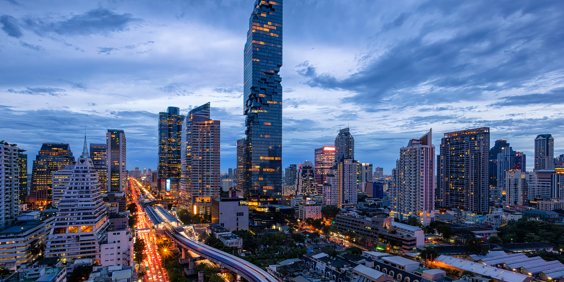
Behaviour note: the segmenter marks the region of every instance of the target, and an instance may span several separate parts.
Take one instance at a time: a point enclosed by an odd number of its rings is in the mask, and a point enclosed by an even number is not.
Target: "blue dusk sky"
[[[555,137],[555,155],[564,154],[564,1],[486,1],[388,1],[284,0],[283,66],[281,73],[284,92],[283,133],[283,166],[313,159],[314,148],[332,144],[340,128],[349,126],[355,139],[356,159],[382,167],[389,174],[399,155],[399,148],[433,128],[433,141],[437,147],[444,132],[484,126],[491,127],[491,141],[507,138],[514,150],[526,152],[529,169],[533,164],[533,141],[537,134],[550,133]],[[212,118],[221,120],[221,164],[223,172],[236,164],[236,140],[244,136],[243,96],[243,50],[254,0],[102,1],[38,1],[0,0],[0,138],[27,150],[31,162],[43,142],[70,143],[75,155],[80,155],[85,125],[89,142],[104,142],[107,128],[124,130],[127,137],[127,168],[157,168],[157,117],[169,106],[177,106],[184,115],[193,107],[211,102]]]

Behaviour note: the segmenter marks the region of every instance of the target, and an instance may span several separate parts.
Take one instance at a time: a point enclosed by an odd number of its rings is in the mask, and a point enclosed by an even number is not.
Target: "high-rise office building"
[[[438,207],[451,208],[456,208],[477,213],[487,213],[489,210],[489,187],[488,182],[489,162],[488,157],[489,151],[490,133],[488,127],[477,128],[454,132],[445,133],[441,141],[440,153],[437,157],[437,203]]]
[[[236,180],[236,185],[237,189],[243,191],[245,182],[246,174],[246,164],[245,166],[246,158],[245,153],[246,147],[246,143],[244,138],[237,140],[237,159]]]
[[[373,165],[370,163],[362,163],[360,167],[360,182],[362,183],[373,182],[374,179],[373,174]]]
[[[190,111],[185,120],[182,131],[181,186],[181,197],[183,205],[187,206],[196,214],[211,216],[211,199],[219,197],[220,191],[220,121],[210,119],[210,103],[207,103]]]
[[[29,202],[36,206],[43,207],[52,203],[52,173],[61,169],[68,165],[75,163],[75,159],[71,151],[69,144],[55,143],[43,143],[42,147],[33,163],[32,172],[32,177],[30,191]]]
[[[234,179],[234,170],[233,168],[229,168],[228,171],[228,178],[230,179]]]
[[[178,107],[168,107],[167,112],[159,112],[159,125],[158,129],[159,141],[158,154],[159,158],[158,169],[158,183],[160,192],[165,195],[168,193],[174,197],[178,197],[179,193],[179,182],[181,174],[181,150],[182,124],[185,117],[181,115]]]
[[[19,150],[16,144],[12,145],[6,142],[2,141],[0,143],[0,220],[0,228],[10,225],[14,222],[19,214],[19,181],[20,175],[18,161],[18,154]]]
[[[562,167],[564,167],[564,154],[562,154],[557,157],[559,158],[555,158],[555,166]]]
[[[54,208],[58,208],[59,205],[65,193],[68,184],[73,174],[74,170],[74,165],[66,165],[65,168],[61,169],[52,173],[53,177],[52,183],[53,187],[52,192],[52,204]],[[101,183],[99,180],[100,185],[101,187]]]
[[[337,164],[336,178],[337,184],[337,204],[340,209],[344,206],[348,206],[357,204],[357,177],[356,173],[357,169],[357,164],[351,159],[341,159]]]
[[[349,128],[344,128],[339,131],[339,133],[335,139],[335,161],[337,162],[343,159],[354,159],[354,139],[349,130]]]
[[[534,170],[539,170],[554,169],[554,140],[551,134],[540,134],[535,139],[535,148],[534,155],[535,153],[534,159],[535,158]]]
[[[498,154],[505,150],[505,148],[509,147],[510,145],[507,141],[506,139],[499,139],[501,140],[496,140],[493,147],[489,150],[489,186],[494,187],[498,186],[497,185],[497,162]]]
[[[101,190],[103,194],[108,192],[108,182],[107,149],[107,144],[98,144],[90,143],[90,157],[93,163],[94,167],[98,173],[99,182],[101,187]]]
[[[101,252],[100,248],[102,243],[107,239],[107,231],[109,224],[106,207],[102,199],[102,195],[97,173],[92,161],[89,157],[87,145],[85,138],[83,153],[78,159],[73,169],[72,175],[66,188],[63,197],[60,202],[56,216],[56,222],[51,230],[46,246],[45,257],[63,257],[67,259],[90,259],[99,260]],[[112,131],[112,136],[119,134]]]
[[[253,11],[250,18],[244,53],[244,113],[246,117],[246,176],[244,190],[247,197],[256,199],[277,198],[281,197],[282,189],[282,92],[281,79],[279,72],[282,65],[282,43],[283,28],[282,0],[257,0],[253,6]]]
[[[376,167],[375,170],[374,175],[374,179],[383,179],[384,177],[383,170],[384,169],[380,167]]]
[[[315,150],[315,179],[318,186],[319,193],[322,193],[322,186],[326,181],[326,175],[330,173],[331,170],[335,164],[335,147],[331,146],[325,146]]]
[[[297,168],[296,164],[291,164],[285,169],[284,182],[283,196],[292,196],[296,195],[297,191],[296,192],[297,180]]]
[[[315,172],[314,167],[311,161],[306,161],[302,164],[300,164],[298,172],[298,194],[307,195],[305,196],[313,195],[317,195],[322,193],[318,193],[317,188],[318,186],[315,180]]]
[[[490,185],[490,199],[496,201],[500,201],[503,199],[503,195],[507,192],[505,190],[507,178],[507,172],[512,169],[515,165],[516,157],[516,152],[512,150],[512,148],[507,142],[507,146],[503,148],[497,155],[497,161],[495,162],[496,168],[496,182],[495,189],[491,189]],[[490,161],[490,165],[492,164]]]
[[[28,164],[28,160],[26,152],[26,150],[20,149],[18,149],[18,155],[19,177],[19,204],[23,204],[25,202],[28,195],[28,168],[27,170]]]
[[[528,189],[531,173],[525,171],[517,170],[511,170],[507,172],[507,178],[505,182],[505,186],[504,190],[506,191],[505,200],[506,205],[524,205],[528,200]]]
[[[522,152],[516,152],[515,155],[515,161],[512,168],[514,170],[519,170],[523,172],[527,171],[526,170],[526,154]]]
[[[323,194],[323,205],[332,205],[339,206],[339,200],[343,198],[339,196],[339,186],[337,180],[336,173],[337,175],[337,169],[330,169],[329,173],[326,176],[326,180],[323,184],[322,188]]]
[[[392,201],[391,216],[405,221],[411,217],[417,218],[423,225],[427,225],[434,219],[435,201],[435,184],[434,167],[435,149],[432,143],[432,131],[430,131],[419,139],[413,139],[409,141],[407,146],[400,148],[400,156],[396,163],[396,168],[393,176],[395,184],[389,193]]]
[[[126,192],[127,188],[126,154],[126,138],[123,130],[108,129],[106,137],[107,153],[107,173],[108,181],[107,192]]]

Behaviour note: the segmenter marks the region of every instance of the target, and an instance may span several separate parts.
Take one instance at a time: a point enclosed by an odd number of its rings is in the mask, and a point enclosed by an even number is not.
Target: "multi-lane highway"
[[[277,282],[278,280],[273,276],[257,266],[236,256],[218,250],[191,238],[182,228],[181,229],[173,227],[181,224],[177,219],[163,208],[159,206],[155,206],[154,208],[150,207],[146,209],[149,216],[155,225],[165,226],[164,227],[168,236],[172,239],[179,245],[215,262],[216,262],[227,268],[232,270],[243,276],[247,279],[254,282]]]
[[[137,180],[130,178],[130,182],[132,189],[132,200],[137,206],[137,214],[136,235],[138,239],[141,239],[145,242],[146,248],[144,253],[146,256],[140,268],[141,268],[147,273],[144,277],[144,282],[164,282],[168,281],[167,274],[161,266],[161,258],[156,246],[156,238],[154,234],[148,231],[152,225],[152,222],[148,220],[146,214],[139,203],[141,193],[140,189],[144,189],[141,184]]]

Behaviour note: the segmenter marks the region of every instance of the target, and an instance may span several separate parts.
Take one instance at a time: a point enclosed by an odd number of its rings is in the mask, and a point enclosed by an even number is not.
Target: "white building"
[[[523,205],[528,199],[528,189],[530,174],[532,174],[528,172],[524,172],[520,170],[511,170],[507,172],[505,186],[504,190],[506,191],[506,205]]]
[[[330,171],[326,176],[326,181],[323,185],[322,187],[323,203],[324,206],[329,205],[333,205],[337,206],[339,197],[338,196],[338,186],[336,176],[336,171],[334,170],[330,170]]]
[[[102,198],[101,188],[98,182],[98,174],[89,156],[85,137],[85,141],[83,153],[77,161],[68,185],[63,197],[61,200],[54,225],[50,233],[46,246],[46,252],[45,257],[63,257],[67,259],[79,259],[88,258],[100,260],[100,244],[106,241],[109,222],[107,218],[107,211]]]
[[[136,279],[136,273],[132,266],[125,267],[121,266],[94,266],[93,270],[88,279],[83,282],[134,282]]]
[[[0,227],[10,226],[15,220],[19,213],[19,177],[18,154],[18,148],[3,141],[0,144]]]
[[[321,205],[316,205],[302,204],[300,205],[299,206],[299,217],[301,220],[305,220],[309,218],[314,219],[321,219],[322,217],[321,211],[322,207]]]
[[[52,195],[53,207],[57,208],[64,194],[66,187],[68,184],[73,172],[74,165],[65,165],[65,168],[52,173]]]
[[[107,175],[108,179],[108,183],[107,188],[108,192],[125,192],[127,183],[126,156],[126,138],[123,130],[116,130],[108,129],[106,137],[107,145],[107,167],[108,171]]]
[[[357,204],[357,177],[356,173],[357,169],[357,164],[351,159],[342,159],[338,162],[337,167],[336,179],[337,185],[337,205],[340,209],[344,206],[348,206]]]
[[[416,217],[422,224],[427,225],[434,219],[435,201],[435,169],[434,165],[435,155],[435,149],[432,143],[432,131],[430,131],[420,138],[410,140],[407,146],[400,148],[400,157],[396,162],[396,167],[394,171],[394,183],[393,187],[390,191],[390,196],[392,201],[391,210],[391,216],[401,220],[405,220],[411,217]]]
[[[211,222],[219,225],[230,231],[243,230],[248,230],[249,226],[249,209],[247,201],[242,198],[213,198],[211,204]]]
[[[374,177],[373,176],[373,164],[369,163],[362,163],[360,169],[360,179],[361,183],[372,182],[373,182]]]
[[[32,249],[36,248],[40,244],[45,243],[55,218],[44,213],[41,217],[35,215],[39,212],[30,212],[34,215],[26,216],[19,216],[18,223],[0,231],[0,259],[0,267],[12,270],[16,270],[22,266],[33,261],[36,257],[32,253]]]
[[[425,244],[425,236],[424,231],[420,228],[419,227],[401,223],[392,220],[391,224],[393,229],[397,231],[399,233],[405,235],[409,235],[409,237],[413,237],[416,238],[416,246],[421,246]]]
[[[538,207],[539,210],[552,211],[558,209],[564,209],[564,199],[558,199],[554,198],[554,199],[539,201],[537,201]]]
[[[127,229],[122,230],[108,231],[108,242],[101,245],[101,254],[100,265],[105,266],[133,266],[133,257],[132,253],[133,247],[133,241],[131,235],[131,231]]]

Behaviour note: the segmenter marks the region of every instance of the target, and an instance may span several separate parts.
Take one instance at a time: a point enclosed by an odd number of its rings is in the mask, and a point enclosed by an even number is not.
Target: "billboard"
[[[170,190],[171,183],[171,179],[166,179],[166,189],[165,187],[166,192],[170,192],[171,188]]]

